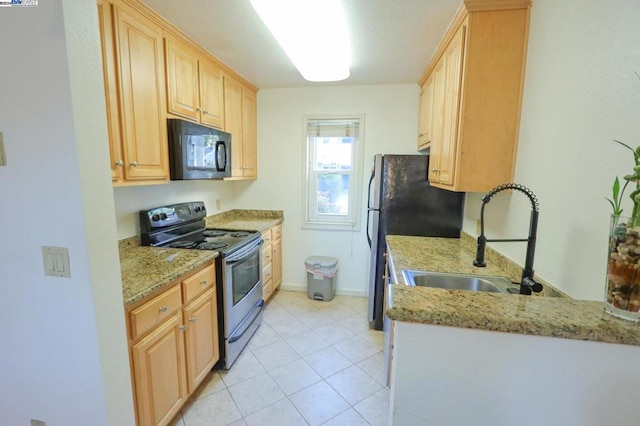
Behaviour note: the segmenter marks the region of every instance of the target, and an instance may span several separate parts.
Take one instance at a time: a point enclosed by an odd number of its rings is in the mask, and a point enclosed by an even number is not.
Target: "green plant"
[[[634,163],[633,174],[625,175],[623,178],[626,182],[620,191],[620,183],[618,177],[616,176],[612,189],[612,199],[605,197],[612,207],[614,216],[619,216],[623,211],[621,204],[625,191],[630,182],[635,183],[635,188],[629,196],[632,201],[633,205],[631,216],[630,226],[636,226],[640,225],[640,145],[635,150],[628,145],[618,140],[613,140],[617,143],[627,148],[633,153]]]

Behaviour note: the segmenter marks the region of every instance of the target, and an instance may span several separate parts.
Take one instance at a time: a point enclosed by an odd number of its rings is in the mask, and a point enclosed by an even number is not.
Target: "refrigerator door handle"
[[[366,232],[367,236],[368,244],[371,249],[372,246],[372,241],[371,236],[369,231],[370,215],[371,210],[372,212],[371,201],[371,188],[374,180],[375,174],[375,170],[373,170],[371,174],[371,176],[369,180],[368,190],[367,207],[367,225]]]

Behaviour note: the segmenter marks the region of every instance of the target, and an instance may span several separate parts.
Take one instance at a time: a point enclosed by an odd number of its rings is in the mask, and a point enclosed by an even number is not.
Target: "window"
[[[325,118],[315,117],[304,117],[304,127],[306,134],[306,170],[304,206],[306,228],[314,228],[355,230],[359,229],[363,134],[364,115]]]

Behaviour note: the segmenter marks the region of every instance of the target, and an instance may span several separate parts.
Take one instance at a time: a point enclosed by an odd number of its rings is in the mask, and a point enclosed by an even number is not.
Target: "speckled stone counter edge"
[[[391,320],[474,329],[608,343],[640,345],[640,325],[613,317],[604,312],[604,305],[600,302],[576,300],[564,297],[539,297],[449,290],[401,285],[390,285],[388,289],[387,314]],[[464,267],[463,273],[477,273],[477,268],[467,265],[473,258],[461,240],[453,239],[387,236],[391,260],[399,262],[395,266],[396,282],[404,283],[399,268],[406,268],[431,270],[436,269],[440,272],[456,272],[456,268]],[[488,265],[487,275],[507,274],[496,267]],[[419,268],[421,262],[425,262],[430,267]]]

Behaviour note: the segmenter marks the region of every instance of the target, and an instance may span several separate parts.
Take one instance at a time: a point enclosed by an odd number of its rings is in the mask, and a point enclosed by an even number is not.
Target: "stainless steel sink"
[[[508,279],[503,277],[463,274],[443,273],[415,270],[402,270],[405,281],[409,285],[448,289],[474,291],[478,291],[500,293],[518,293],[520,288]]]

